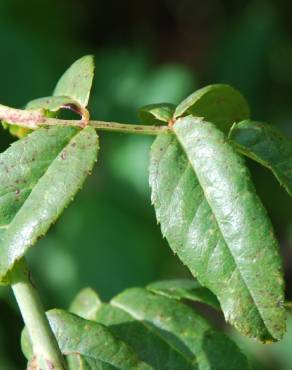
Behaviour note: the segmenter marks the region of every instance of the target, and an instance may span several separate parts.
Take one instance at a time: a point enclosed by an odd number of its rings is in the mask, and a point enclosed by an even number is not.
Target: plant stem
[[[28,268],[24,259],[22,259],[15,267],[12,274],[12,283],[11,285],[19,307],[32,344],[35,362],[37,363],[37,369],[47,370],[51,369],[58,370],[64,370],[65,368],[64,361],[53,333],[51,329],[43,307],[40,298],[36,289],[31,282]]]
[[[158,126],[125,124],[114,122],[97,121],[93,120],[92,121],[74,120],[66,120],[46,117],[43,110],[20,110],[0,105],[0,120],[2,120],[9,124],[14,124],[25,128],[34,130],[42,126],[54,126],[56,125],[71,126],[83,128],[87,125],[91,126],[98,130],[123,133],[147,135],[156,135],[167,132],[171,132],[171,129],[167,126]]]
[[[91,126],[98,130],[103,131],[107,131],[114,132],[131,134],[152,135],[157,135],[161,133],[170,132],[170,128],[167,126],[156,126],[133,124],[125,124],[114,122],[107,122],[103,121],[89,120],[87,125]],[[42,126],[63,125],[67,126],[84,127],[83,121],[69,120],[64,120],[49,118],[45,118],[43,123],[40,125]]]

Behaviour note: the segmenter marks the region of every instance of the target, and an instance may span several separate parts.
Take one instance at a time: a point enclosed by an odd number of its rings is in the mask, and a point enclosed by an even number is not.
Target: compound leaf
[[[229,133],[229,137],[236,150],[271,170],[282,186],[283,186],[290,196],[292,196],[292,140],[285,137],[273,126],[263,123],[251,121],[243,121],[233,125]]]
[[[228,143],[224,135],[212,124],[191,116],[177,120],[173,127],[174,134],[161,134],[155,141],[151,150],[150,183],[152,190],[152,199],[163,234],[167,239],[172,249],[188,267],[201,284],[211,290],[218,298],[226,319],[242,333],[263,341],[280,340],[285,330],[285,319],[282,264],[271,223],[261,202],[256,194],[248,171],[242,159]]]
[[[0,155],[0,279],[1,283],[9,283],[8,273],[13,267],[16,261],[24,255],[30,246],[36,242],[38,238],[45,234],[50,226],[55,221],[77,192],[92,169],[97,156],[98,140],[94,128],[88,127],[81,131],[77,129],[68,127],[52,127],[39,129],[22,139],[14,143],[10,148]]]
[[[228,85],[222,84],[213,84],[198,90],[192,94],[179,104],[176,109],[174,114],[174,118],[190,115],[203,118],[207,121],[215,123],[218,128],[227,133],[233,123],[249,118],[250,110],[247,102],[243,96],[235,89]]]

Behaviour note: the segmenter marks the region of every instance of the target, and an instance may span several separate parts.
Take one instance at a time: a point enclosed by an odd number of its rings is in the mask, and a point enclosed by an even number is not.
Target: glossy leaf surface
[[[243,96],[236,90],[229,85],[221,84],[213,84],[215,85],[210,85],[196,91],[179,104],[176,109],[174,115],[175,118],[190,115],[203,118],[207,121],[212,122],[220,129],[225,132],[228,131],[233,123],[249,118],[250,112],[248,104]]]
[[[179,300],[184,299],[190,300],[192,301],[205,303],[218,310],[220,310],[220,305],[215,295],[206,288],[202,287],[197,281],[188,279],[175,279],[155,282],[148,285],[147,289],[155,293]]]
[[[175,135],[168,134],[160,135],[155,141],[152,148],[150,170],[150,182],[152,190],[152,199],[163,234],[167,239],[172,249],[189,268],[202,285],[210,289],[218,298],[226,319],[244,334],[264,341],[277,340],[281,338],[285,330],[285,318],[282,267],[277,244],[270,221],[260,200],[256,194],[248,171],[242,159],[227,142],[224,135],[213,125],[200,119],[189,116],[177,120],[173,128]]]
[[[0,260],[0,278],[2,283],[7,283],[7,272],[13,268],[15,262],[23,256],[29,247],[35,243],[38,238],[45,234],[51,224],[55,221],[77,192],[92,169],[97,157],[98,139],[94,129],[89,127],[81,131],[66,127],[53,127],[48,129],[41,129],[37,130],[25,138],[13,144],[10,148],[0,155]]]
[[[292,197],[292,140],[285,137],[278,131],[276,127],[263,123],[251,121],[244,121],[234,125],[230,131],[229,137],[235,147],[239,152],[256,161],[271,170],[280,183]]]

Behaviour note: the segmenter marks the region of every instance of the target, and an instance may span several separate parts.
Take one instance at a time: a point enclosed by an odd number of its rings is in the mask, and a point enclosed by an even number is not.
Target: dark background
[[[250,102],[253,118],[273,123],[292,137],[292,25],[291,20],[292,6],[290,1],[148,0],[133,1],[53,0],[0,0],[0,103],[20,108],[33,98],[50,95],[58,78],[74,60],[85,54],[94,54],[96,58],[96,73],[90,106],[91,116],[96,119],[115,120],[122,122],[137,122],[137,108],[145,104],[165,101],[177,103],[193,91],[206,84],[220,82],[228,83],[239,89]],[[101,135],[101,149],[98,165],[73,204],[65,212],[60,220],[29,254],[30,263],[46,307],[67,307],[71,299],[81,287],[90,285],[96,289],[103,299],[108,299],[126,287],[145,284],[155,279],[189,276],[188,272],[171,252],[161,235],[151,206],[147,178],[148,154],[152,138],[136,137],[105,133]],[[288,298],[292,299],[292,201],[269,172],[249,162],[258,191],[264,202],[275,226],[285,260]],[[0,288],[0,370],[24,369],[25,365],[19,346],[19,336],[22,325],[18,310],[8,288]],[[285,370],[292,369],[292,323],[290,319],[289,332],[282,343],[270,346],[256,345],[253,341],[244,339],[236,333],[232,334],[250,356],[255,368]],[[0,146],[3,151],[13,139],[1,129]]]

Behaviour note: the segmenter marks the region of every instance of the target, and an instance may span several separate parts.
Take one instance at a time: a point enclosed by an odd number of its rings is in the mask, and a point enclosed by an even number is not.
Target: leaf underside
[[[100,304],[98,296],[94,297],[94,291],[87,289],[81,292],[71,306],[70,310],[80,317],[58,310],[49,312],[48,317],[61,349],[65,354],[71,370],[83,369],[83,368],[92,370],[108,368],[100,365],[101,360],[110,365],[115,369],[126,369],[185,370],[227,370],[250,369],[245,357],[231,340],[223,334],[213,329],[203,317],[190,307],[174,299],[159,294],[155,294],[146,289],[140,288],[133,288],[125,291],[117,296],[108,303]],[[29,360],[33,357],[28,342],[27,334],[25,330],[22,339],[22,347]],[[92,306],[76,304],[82,298],[88,302],[92,302]]]
[[[284,137],[277,129],[277,128],[267,124],[251,121],[244,121],[233,125],[229,135],[229,137],[232,143],[239,152],[256,161],[271,170],[282,186],[283,186],[290,196],[292,196],[292,140]]]
[[[152,199],[163,234],[167,239],[172,249],[204,287],[208,287],[218,298],[226,319],[242,333],[265,342],[280,339],[285,331],[285,320],[282,267],[277,244],[272,227],[265,210],[256,194],[247,169],[242,159],[227,142],[224,135],[211,124],[200,119],[189,116],[177,120],[173,128],[174,134],[163,134],[156,138],[151,150],[150,173],[150,183],[152,190]]]
[[[1,283],[9,283],[7,276],[8,271],[12,269],[16,261],[20,259],[37,239],[45,234],[51,224],[55,221],[77,192],[92,169],[97,156],[98,144],[98,139],[94,129],[89,127],[81,131],[68,127],[53,127],[40,129],[12,145],[9,149],[0,155],[0,258],[0,277]]]

